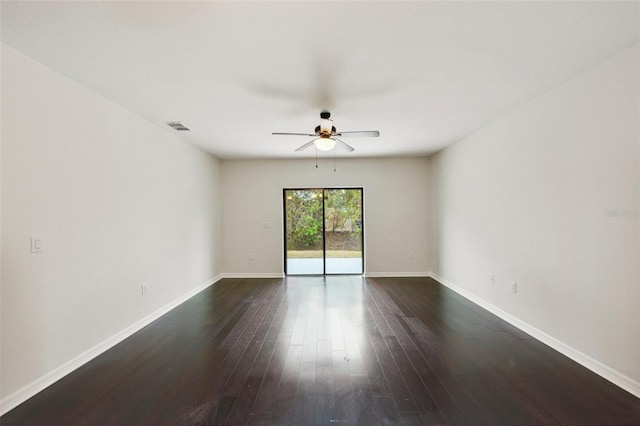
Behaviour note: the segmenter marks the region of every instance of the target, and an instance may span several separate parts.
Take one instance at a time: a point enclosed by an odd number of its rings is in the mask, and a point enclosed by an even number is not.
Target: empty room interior
[[[440,2],[5,1],[1,3],[1,256],[0,425],[532,425],[537,424],[640,425],[640,1]]]

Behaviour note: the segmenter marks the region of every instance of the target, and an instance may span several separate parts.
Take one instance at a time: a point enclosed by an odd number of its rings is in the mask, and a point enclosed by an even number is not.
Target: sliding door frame
[[[364,187],[304,187],[302,188],[283,188],[282,194],[283,208],[283,243],[284,251],[283,256],[284,272],[285,276],[315,276],[338,275],[364,275],[365,255],[364,235],[365,231],[364,202]],[[286,211],[287,205],[287,201],[286,197],[287,191],[322,191],[322,244],[323,274],[289,274],[287,270],[288,251],[287,242],[287,216]],[[362,258],[361,259],[361,273],[326,273],[326,219],[325,215],[326,191],[332,190],[360,190],[360,205],[361,233],[360,238]]]

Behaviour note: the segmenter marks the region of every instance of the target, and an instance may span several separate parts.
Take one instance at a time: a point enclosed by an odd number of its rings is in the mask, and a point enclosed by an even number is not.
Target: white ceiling
[[[272,136],[271,132],[313,132],[322,109],[329,109],[339,131],[358,130],[381,130],[380,139],[348,139],[357,151],[343,156],[360,157],[429,155],[496,120],[503,115],[638,42],[640,25],[639,2],[302,2],[98,2],[2,2],[2,41],[171,132],[162,122],[179,120],[193,130],[177,134],[221,158],[296,158],[316,155],[313,148],[298,154],[293,150],[311,138]]]

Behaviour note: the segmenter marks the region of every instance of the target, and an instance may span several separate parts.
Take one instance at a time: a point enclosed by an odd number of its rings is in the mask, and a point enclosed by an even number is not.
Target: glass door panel
[[[363,245],[362,222],[362,189],[325,189],[324,196],[325,262],[325,274],[363,274]]]
[[[324,239],[323,216],[323,189],[294,189],[284,191],[286,238],[285,242],[286,258],[286,273],[294,275],[319,275],[324,274]]]

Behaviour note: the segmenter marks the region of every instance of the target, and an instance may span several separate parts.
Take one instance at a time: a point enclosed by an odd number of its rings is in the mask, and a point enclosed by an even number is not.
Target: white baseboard
[[[640,398],[640,383],[629,377],[572,347],[529,324],[519,319],[481,298],[473,294],[440,276],[434,273],[430,273],[429,276],[467,299],[492,313],[514,326],[561,353],[602,377],[637,397]]]
[[[425,277],[430,276],[430,272],[365,272],[363,275],[366,277],[374,278],[397,277]]]
[[[285,274],[281,272],[279,273],[226,273],[222,274],[222,278],[284,278]]]
[[[212,278],[166,305],[86,351],[77,356],[4,398],[0,402],[0,416],[8,412],[80,367],[137,332],[157,319],[215,283],[221,279],[222,274]]]
[[[431,276],[429,272],[365,272],[363,276],[372,278],[376,277],[380,278],[385,277],[426,277]],[[283,273],[250,273],[243,272],[239,273],[223,273],[221,278],[239,278],[237,279],[246,278],[283,278],[287,276]]]

